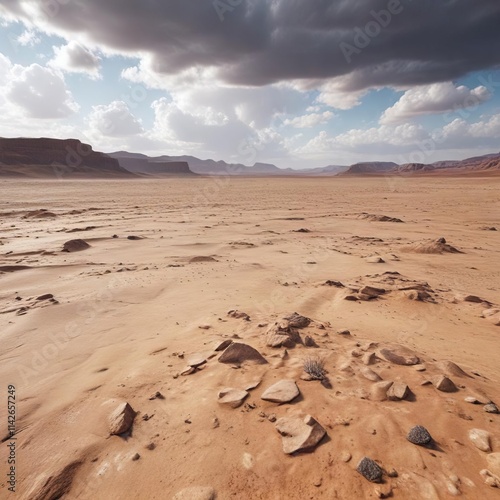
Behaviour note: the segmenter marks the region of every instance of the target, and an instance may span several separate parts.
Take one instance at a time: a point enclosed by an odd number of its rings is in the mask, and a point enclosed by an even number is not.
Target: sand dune
[[[399,178],[395,179],[233,179],[222,187],[210,179],[189,179],[92,182],[44,182],[42,191],[34,181],[0,182],[0,379],[17,387],[17,419],[18,489],[20,498],[117,499],[132,498],[237,499],[369,498],[442,499],[461,494],[465,498],[497,498],[500,484],[499,376],[500,268],[498,232],[483,229],[498,226],[498,184],[492,179],[457,179]],[[88,243],[83,251],[63,252],[64,244],[73,238]],[[5,405],[0,405],[0,438],[7,437]],[[0,462],[4,464],[8,448],[0,447]]]

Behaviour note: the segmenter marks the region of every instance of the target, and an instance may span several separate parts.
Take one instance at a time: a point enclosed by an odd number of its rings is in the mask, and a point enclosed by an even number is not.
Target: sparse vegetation
[[[305,359],[303,367],[304,371],[308,374],[313,378],[317,380],[322,380],[326,379],[326,374],[325,363],[323,359],[318,356],[313,356]]]

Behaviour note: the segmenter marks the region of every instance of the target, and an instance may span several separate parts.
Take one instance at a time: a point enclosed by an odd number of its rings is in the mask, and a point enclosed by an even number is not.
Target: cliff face
[[[146,157],[132,157],[129,155],[121,153],[113,153],[110,155],[117,159],[122,167],[133,173],[158,176],[169,175],[196,175],[190,168],[188,162],[184,161],[163,161]]]
[[[134,177],[134,175],[122,168],[117,160],[103,153],[93,151],[92,146],[75,139],[64,140],[43,138],[38,139],[24,138],[9,139],[0,137],[0,175],[35,177]]]

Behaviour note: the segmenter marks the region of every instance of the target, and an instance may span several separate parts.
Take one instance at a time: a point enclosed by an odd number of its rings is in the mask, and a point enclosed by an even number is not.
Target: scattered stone
[[[332,280],[327,280],[324,284],[324,286],[331,286],[339,288],[343,288],[346,286],[344,285],[340,281]]]
[[[415,365],[414,367],[417,372],[422,372],[426,371],[426,366],[422,364],[418,364],[420,365]]]
[[[387,399],[387,393],[389,389],[393,384],[393,381],[382,381],[376,383],[371,386],[370,391],[370,399],[374,401],[383,401]]]
[[[206,363],[206,357],[198,352],[187,357],[186,361],[187,361],[188,366],[195,368],[196,368]]]
[[[236,310],[231,310],[226,314],[229,316],[236,319],[243,319],[247,321],[250,321],[250,316],[247,314],[243,312]]]
[[[252,362],[258,364],[266,364],[267,362],[265,358],[255,349],[247,344],[239,343],[232,343],[223,353],[219,358],[218,362],[229,364],[240,364],[246,361]]]
[[[384,485],[378,486],[375,489],[375,493],[377,497],[378,498],[382,499],[386,499],[392,497],[393,493],[392,487],[389,483]]]
[[[214,348],[214,351],[218,352],[223,351],[233,343],[234,342],[230,339],[226,339],[228,340],[218,341]]]
[[[341,453],[340,458],[344,463],[348,463],[352,458],[351,452],[345,451]]]
[[[435,387],[440,391],[449,393],[458,391],[457,387],[452,380],[447,377],[442,375],[437,375],[439,376],[433,377],[432,382]]]
[[[468,434],[469,438],[474,445],[480,450],[487,453],[491,452],[491,435],[487,431],[479,429],[471,429]]]
[[[220,422],[218,418],[216,417],[214,417],[212,421],[212,428],[214,429],[219,428],[220,424]]]
[[[496,414],[500,414],[500,411],[496,404],[492,403],[491,403],[484,405],[484,411],[488,413]]]
[[[471,378],[463,369],[456,364],[450,361],[437,362],[436,367],[450,375],[456,376],[459,377],[466,377]]]
[[[172,500],[215,500],[216,496],[216,493],[214,489],[210,487],[205,487],[195,486],[193,487],[189,487],[182,490],[175,495]]]
[[[117,435],[122,434],[130,430],[136,415],[136,413],[133,409],[127,402],[123,402],[111,413],[108,420],[110,433],[112,435]]]
[[[375,372],[369,368],[367,367],[362,367],[360,370],[361,375],[372,382],[377,382],[382,380],[380,376]]]
[[[249,393],[247,391],[236,389],[230,388],[226,388],[219,392],[218,397],[218,402],[221,404],[227,405],[233,408],[236,408],[242,405],[245,399],[248,397]]]
[[[319,347],[312,337],[308,336],[306,336],[304,340],[304,345],[307,347],[312,347],[317,348]]]
[[[316,447],[326,434],[325,430],[312,416],[308,415],[303,419],[296,417],[284,417],[279,419],[276,423],[276,428],[282,436],[283,453],[290,454],[300,452],[306,452],[311,451]]]
[[[419,425],[412,428],[409,432],[407,436],[407,440],[416,445],[423,446],[429,445],[433,440],[433,439],[428,431],[425,427]]]
[[[91,246],[85,241],[81,239],[76,239],[74,240],[70,240],[64,243],[63,247],[63,251],[68,252],[73,252],[82,251],[87,249]]]
[[[203,330],[207,330],[211,329],[211,325],[205,324],[201,324],[203,325],[199,325],[198,328]]]
[[[275,414],[274,413],[269,415],[268,416],[267,418],[269,422],[273,423],[277,421],[277,418]]]
[[[270,347],[278,348],[282,346],[292,348],[298,343],[302,343],[302,339],[296,329],[292,327],[287,324],[280,323],[276,323],[270,327],[266,333],[266,345]]]
[[[311,323],[311,319],[310,319],[295,312],[290,315],[283,318],[287,322],[289,327],[294,328],[301,329],[307,327]]]
[[[126,237],[128,238],[126,239],[134,241],[145,239],[142,237],[133,235],[130,235]]]
[[[248,384],[245,388],[246,391],[250,391],[256,388],[260,385],[261,381],[261,379],[258,379]]]
[[[189,366],[185,367],[180,373],[181,376],[187,376],[192,374],[196,372],[196,368]]]
[[[281,380],[270,387],[262,394],[261,399],[272,402],[281,404],[289,402],[299,396],[300,392],[294,380]]]
[[[350,336],[351,334],[351,332],[349,330],[345,329],[346,330],[341,330],[337,331],[338,336],[339,335]]]
[[[54,295],[52,294],[45,294],[36,298],[37,301],[42,301],[47,300],[54,299]]]
[[[135,453],[132,458],[132,461],[136,461],[140,459],[141,457],[139,453]]]
[[[154,395],[149,398],[149,400],[160,399],[165,399],[161,392],[157,391]]]
[[[373,460],[365,456],[358,464],[356,470],[364,477],[370,482],[379,483],[382,481],[383,471],[381,467]]]
[[[354,295],[348,295],[344,297],[344,300],[351,301],[357,301],[358,299],[358,297]]]
[[[360,293],[371,297],[375,298],[386,293],[386,289],[378,288],[370,286],[364,286],[360,291]]]
[[[420,360],[416,354],[412,351],[406,347],[397,345],[389,348],[384,348],[380,350],[380,354],[388,361],[395,364],[408,366],[411,365],[416,365],[420,363]]]
[[[410,389],[406,384],[402,383],[396,382],[388,389],[387,394],[387,398],[391,401],[398,401],[406,399],[411,393]]]
[[[480,474],[483,478],[486,484],[492,487],[499,488],[500,488],[500,477],[492,473],[488,470],[484,469],[480,471]]]
[[[500,452],[495,452],[497,453],[492,453],[487,455],[486,457],[488,465],[488,470],[490,470],[493,474],[498,475],[500,475]]]
[[[366,352],[362,357],[362,362],[366,365],[368,366],[374,364],[376,360],[376,356],[375,353],[371,352],[373,353]]]
[[[377,256],[370,256],[365,259],[367,263],[385,263],[385,262],[381,257]]]
[[[487,301],[477,296],[473,295],[468,295],[463,298],[463,301],[467,302],[478,303],[482,303],[487,302]]]

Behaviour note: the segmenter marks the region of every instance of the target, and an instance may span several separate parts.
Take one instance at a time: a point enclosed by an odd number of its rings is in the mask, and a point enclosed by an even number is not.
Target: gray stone
[[[419,364],[420,360],[413,351],[403,346],[393,346],[381,349],[380,352],[381,356],[390,362],[399,365],[406,365],[406,366]]]
[[[110,415],[108,420],[110,433],[112,435],[117,435],[122,434],[130,430],[136,415],[136,413],[128,403],[124,402],[119,405]]]
[[[458,389],[452,380],[445,376],[440,375],[440,376],[433,377],[432,382],[435,387],[440,391],[449,393],[458,391]]]
[[[410,389],[406,384],[402,383],[396,382],[388,389],[387,394],[387,398],[391,401],[398,401],[406,399],[411,393]]]
[[[382,481],[383,471],[381,467],[373,460],[365,456],[358,464],[356,470],[364,477],[369,481],[375,483],[379,483]]]
[[[474,445],[480,450],[484,452],[491,452],[491,437],[490,433],[484,430],[478,429],[471,429],[468,434],[469,438]]]
[[[300,392],[294,380],[281,380],[270,387],[262,394],[261,399],[281,404],[289,402],[299,396]]]
[[[428,431],[425,427],[419,425],[412,428],[409,432],[407,436],[407,440],[414,444],[422,446],[428,445],[428,444],[432,443],[433,439]]]
[[[242,404],[249,394],[247,391],[231,388],[225,388],[219,392],[218,397],[218,401],[220,404],[227,405],[233,408],[236,408],[242,405]]]
[[[238,364],[242,363],[246,361],[251,362],[258,364],[266,364],[267,362],[263,356],[255,349],[247,344],[239,343],[232,343],[223,353],[220,357],[218,361],[222,363],[233,364]]]
[[[276,423],[276,428],[282,436],[283,453],[290,454],[297,452],[306,452],[311,451],[316,447],[326,434],[325,430],[312,416],[308,415],[303,419],[296,417],[284,417],[279,419]]]

